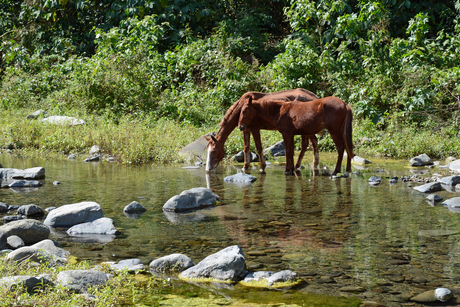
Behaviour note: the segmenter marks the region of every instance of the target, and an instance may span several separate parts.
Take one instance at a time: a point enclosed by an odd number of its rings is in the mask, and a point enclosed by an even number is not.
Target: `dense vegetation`
[[[0,0],[0,108],[2,115],[0,146],[13,144],[16,148],[62,152],[83,151],[99,140],[78,136],[79,144],[72,142],[75,135],[49,136],[50,131],[22,119],[29,112],[41,108],[54,115],[76,115],[90,119],[90,129],[101,129],[105,132],[150,129],[162,137],[166,126],[172,131],[187,130],[186,137],[177,139],[167,150],[176,149],[206,131],[216,130],[225,110],[245,92],[252,90],[268,92],[300,87],[311,90],[321,96],[336,95],[352,105],[355,116],[355,142],[358,150],[398,157],[405,157],[423,152],[441,158],[460,152],[458,141],[460,92],[460,24],[460,1],[360,0],[339,1],[329,0],[162,0],[102,1],[86,0],[34,0],[22,1]],[[119,156],[121,161],[144,162],[147,158],[162,162],[178,159],[171,152],[157,157],[152,148],[140,148],[135,155],[125,154],[107,145],[106,151]],[[230,139],[227,145],[229,151],[241,149],[241,139]],[[322,149],[331,149],[332,142],[326,138],[320,141]],[[107,139],[129,138],[124,133],[118,132]],[[120,148],[128,146],[121,141],[116,145]],[[274,134],[265,134],[269,138],[274,138]]]

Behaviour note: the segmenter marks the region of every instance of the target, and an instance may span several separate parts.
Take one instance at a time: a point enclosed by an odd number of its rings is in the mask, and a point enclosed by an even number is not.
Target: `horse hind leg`
[[[297,169],[301,167],[301,163],[304,156],[305,152],[308,147],[309,143],[309,137],[305,135],[302,135],[301,142],[301,150],[298,158],[294,168]],[[312,145],[313,147],[313,143],[312,141]]]
[[[336,165],[334,172],[333,171],[332,176],[334,176],[341,172],[341,166],[343,158],[345,147],[344,143],[342,138],[337,136],[337,135],[331,133],[331,136],[336,146],[336,147],[338,154]]]
[[[285,145],[286,167],[285,172],[286,175],[292,175],[294,172],[294,156],[293,158],[294,152],[294,136],[292,135],[283,135],[283,137]]]
[[[252,131],[253,136],[257,152],[259,157],[260,163],[260,167],[259,172],[263,174],[264,172],[265,174],[266,162],[263,155],[263,150],[261,142],[260,134],[260,130],[254,130],[256,131]]]
[[[316,135],[314,135],[310,137],[310,140],[312,144],[313,152],[313,169],[317,169],[319,165],[319,158],[318,141]]]

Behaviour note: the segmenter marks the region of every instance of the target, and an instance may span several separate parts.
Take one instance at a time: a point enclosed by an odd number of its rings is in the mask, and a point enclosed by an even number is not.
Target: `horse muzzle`
[[[238,127],[240,131],[245,131],[246,128],[245,125],[239,125]]]

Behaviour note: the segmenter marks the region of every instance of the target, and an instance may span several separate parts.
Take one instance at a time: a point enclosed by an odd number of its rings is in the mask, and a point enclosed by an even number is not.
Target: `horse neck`
[[[271,123],[271,124],[275,124],[277,121],[279,117],[280,113],[280,105],[276,103],[262,102],[261,103],[255,104],[254,103],[254,107],[257,113],[257,116]]]
[[[236,110],[233,112],[228,116],[224,117],[224,118],[220,127],[216,135],[216,139],[223,145],[232,131],[236,128],[238,124],[239,115],[239,111]]]

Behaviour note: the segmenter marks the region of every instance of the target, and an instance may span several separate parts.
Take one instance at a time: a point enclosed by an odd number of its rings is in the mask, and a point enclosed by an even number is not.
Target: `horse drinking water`
[[[308,101],[317,100],[318,98],[315,94],[302,88],[294,89],[271,93],[249,92],[246,93],[228,109],[225,115],[220,123],[220,127],[215,137],[204,137],[208,140],[207,151],[206,171],[213,171],[225,156],[224,145],[231,132],[237,127],[241,109],[246,104],[249,99],[257,100],[274,99],[285,102],[294,100],[303,101]],[[253,123],[247,122],[247,129],[243,131],[244,145],[244,161],[243,172],[249,168],[250,160],[250,134],[252,133],[260,160],[260,172],[264,172],[266,165],[263,155],[260,137],[260,130],[276,130],[277,128],[269,122],[263,119],[258,119]],[[309,140],[311,141],[314,153],[314,165],[318,165],[318,161],[319,157],[317,145],[317,139],[314,134],[309,136],[302,136],[302,145],[300,154],[296,164],[296,168],[300,167],[303,156],[308,145]]]
[[[328,97],[305,103],[296,100],[291,102],[275,100],[264,100],[256,101],[251,98],[249,98],[246,104],[242,107],[238,124],[240,130],[245,131],[249,125],[254,125],[259,118],[271,123],[282,135],[285,143],[286,161],[286,174],[292,174],[295,169],[293,161],[294,147],[294,135],[313,135],[324,129],[328,130],[336,146],[338,153],[338,158],[335,169],[332,175],[335,175],[340,172],[343,155],[345,148],[347,151],[347,163],[346,172],[351,172],[351,159],[354,157],[352,139],[352,112],[350,107],[343,101],[336,97]]]

